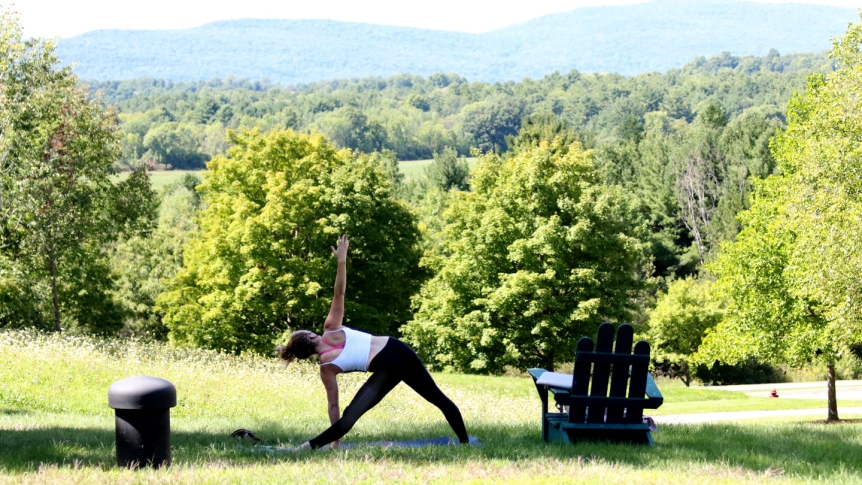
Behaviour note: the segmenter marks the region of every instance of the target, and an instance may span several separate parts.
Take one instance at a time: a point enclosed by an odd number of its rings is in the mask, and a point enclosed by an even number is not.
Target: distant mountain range
[[[491,81],[519,80],[525,77],[537,78],[554,71],[611,72],[629,75],[678,67],[697,57],[729,52],[735,55],[765,55],[773,48],[782,53],[822,51],[830,47],[830,38],[842,34],[850,22],[860,20],[855,9],[807,4],[775,4],[720,0],[657,0],[644,4],[582,8],[563,13],[549,15],[484,34],[475,34],[324,20],[264,20],[248,19],[214,22],[197,28],[177,30],[99,30],[59,41],[58,52],[64,63],[78,62],[75,71],[81,78],[91,80],[115,80],[150,77],[181,81],[206,80],[231,76],[290,84],[337,78],[393,75],[401,73],[428,75],[437,72],[455,72],[470,80]]]

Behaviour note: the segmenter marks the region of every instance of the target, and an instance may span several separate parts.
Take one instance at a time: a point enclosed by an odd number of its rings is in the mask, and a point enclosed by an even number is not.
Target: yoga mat
[[[418,448],[432,446],[446,446],[459,444],[457,441],[447,436],[438,438],[421,440],[397,441],[354,442],[352,443],[341,443],[337,449],[351,449],[361,447],[375,446],[386,448]],[[256,446],[255,450],[265,451],[275,453],[283,453],[292,452],[294,448],[277,448],[270,446]],[[469,436],[469,445],[481,445],[481,441],[476,436]],[[320,448],[320,450],[329,450],[329,445]]]

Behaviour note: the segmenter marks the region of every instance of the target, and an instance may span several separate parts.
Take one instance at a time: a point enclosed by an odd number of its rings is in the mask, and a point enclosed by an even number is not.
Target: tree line
[[[303,133],[320,132],[338,146],[368,152],[385,149],[393,151],[400,160],[428,159],[448,146],[462,155],[468,155],[471,147],[502,152],[508,149],[505,138],[516,134],[525,115],[551,113],[584,136],[587,149],[620,138],[619,128],[631,117],[643,122],[648,113],[663,112],[671,119],[691,122],[707,103],[717,104],[731,120],[753,106],[780,119],[793,92],[804,88],[805,76],[812,72],[828,72],[832,67],[824,54],[795,54],[781,56],[774,50],[764,57],[720,55],[709,59],[701,58],[664,74],[648,73],[629,77],[613,74],[554,73],[537,80],[501,83],[470,82],[460,75],[439,73],[426,77],[405,74],[386,78],[343,79],[292,86],[228,79],[189,83],[174,83],[153,79],[93,83],[91,89],[101,92],[104,101],[118,107],[123,132],[119,167],[133,167],[142,161],[179,169],[202,168],[207,160],[227,150],[226,130],[259,127],[263,131],[289,128]]]

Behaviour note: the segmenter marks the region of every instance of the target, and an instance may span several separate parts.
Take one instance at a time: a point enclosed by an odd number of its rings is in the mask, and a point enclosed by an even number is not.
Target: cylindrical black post
[[[157,468],[170,465],[171,460],[170,439],[170,408],[176,406],[176,389],[169,381],[155,377],[143,376],[136,376],[117,381],[109,388],[108,397],[110,407],[115,409],[117,463],[119,467],[130,468],[149,466]]]

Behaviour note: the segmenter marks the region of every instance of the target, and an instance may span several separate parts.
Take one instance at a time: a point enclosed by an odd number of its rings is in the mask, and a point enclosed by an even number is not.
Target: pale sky
[[[490,31],[552,13],[568,11],[587,6],[643,3],[644,0],[439,0],[310,0],[286,0],[280,1],[254,0],[148,0],[144,1],[108,0],[0,0],[0,5],[8,7],[11,3],[20,16],[27,36],[42,37],[69,37],[97,29],[170,29],[194,27],[217,20],[245,18],[296,19],[327,19],[478,33]],[[797,0],[793,3],[822,4],[862,9],[862,0]],[[786,3],[788,0],[754,0],[769,3]]]

